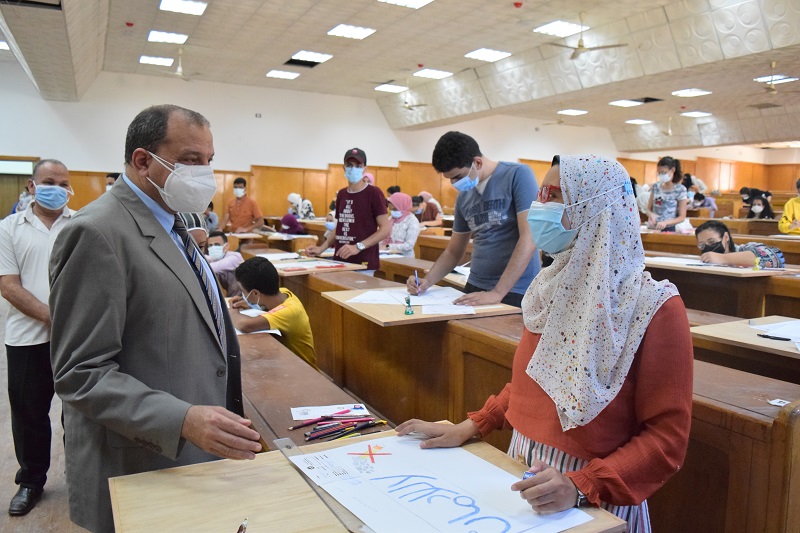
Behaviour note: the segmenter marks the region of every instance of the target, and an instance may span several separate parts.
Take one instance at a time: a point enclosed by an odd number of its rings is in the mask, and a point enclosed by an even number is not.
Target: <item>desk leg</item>
[[[747,318],[756,318],[765,316],[764,312],[767,277],[755,278],[737,279],[734,284],[736,292],[737,306],[736,316]]]

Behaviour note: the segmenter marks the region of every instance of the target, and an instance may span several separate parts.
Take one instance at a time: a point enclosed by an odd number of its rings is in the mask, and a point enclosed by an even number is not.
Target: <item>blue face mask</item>
[[[262,311],[264,310],[262,306],[261,306],[256,303],[251,303],[248,299],[246,295],[242,295],[244,300],[252,309]]]
[[[353,184],[358,182],[362,180],[363,176],[364,169],[361,167],[345,167],[345,176],[349,183]]]
[[[34,184],[35,188],[35,203],[46,209],[56,211],[64,208],[68,202],[68,195],[72,192],[62,186],[50,185]]]
[[[415,210],[415,214],[417,215],[421,215],[423,213],[423,209],[422,208],[418,208],[420,209]]]
[[[332,221],[326,221],[325,224],[325,228],[330,231],[334,230],[336,226],[336,222]]]
[[[474,189],[477,185],[479,181],[479,177],[477,175],[473,180],[469,178],[469,174],[474,166],[474,162],[470,168],[466,176],[453,183],[453,187],[460,192],[465,192]]]

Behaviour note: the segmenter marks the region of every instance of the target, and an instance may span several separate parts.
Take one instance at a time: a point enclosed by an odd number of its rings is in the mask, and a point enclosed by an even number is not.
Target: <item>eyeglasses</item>
[[[543,185],[539,190],[537,197],[537,201],[541,203],[545,203],[549,201],[553,197],[552,194],[553,191],[557,191],[560,196],[561,190],[560,186],[552,185]]]

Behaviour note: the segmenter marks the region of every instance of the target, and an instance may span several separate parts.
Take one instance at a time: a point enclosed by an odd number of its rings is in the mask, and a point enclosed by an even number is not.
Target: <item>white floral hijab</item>
[[[573,245],[566,250],[553,255],[554,263],[540,272],[527,290],[522,306],[525,327],[533,333],[541,333],[541,339],[527,367],[527,372],[555,402],[563,431],[589,423],[617,396],[630,369],[635,353],[654,314],[666,300],[679,293],[669,281],[657,282],[644,269],[644,253],[639,231],[639,215],[627,172],[617,160],[589,155],[560,157],[560,184],[571,227],[579,229]]]

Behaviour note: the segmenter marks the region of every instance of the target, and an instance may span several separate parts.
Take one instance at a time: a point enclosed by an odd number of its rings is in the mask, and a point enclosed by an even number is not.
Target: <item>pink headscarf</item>
[[[432,196],[429,192],[425,191],[422,191],[417,195],[423,198],[423,201],[428,202],[431,200]]]
[[[363,174],[363,178],[367,180],[370,185],[374,185],[375,184],[375,180],[373,175],[372,174],[367,172]]]
[[[393,193],[388,199],[397,210],[401,211],[401,216],[398,218],[389,217],[392,223],[399,222],[411,214],[412,204],[412,200],[410,196],[401,192]]]
[[[300,234],[304,234],[305,230],[303,226],[299,223],[294,215],[290,214],[287,214],[282,217],[281,222],[282,227],[287,225],[288,229],[281,228],[281,233],[293,235]]]

